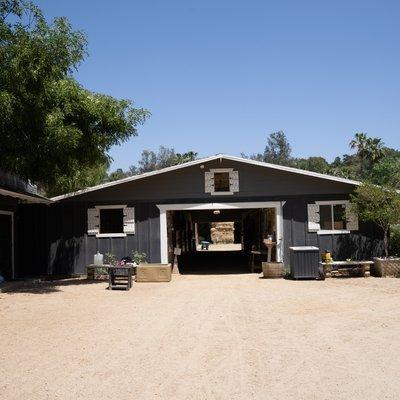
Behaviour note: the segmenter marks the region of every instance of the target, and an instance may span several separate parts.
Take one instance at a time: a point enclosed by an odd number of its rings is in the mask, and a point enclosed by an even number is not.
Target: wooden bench
[[[133,267],[124,265],[126,266],[118,266],[108,267],[109,281],[109,285],[108,289],[112,290],[115,289],[122,289],[129,290],[132,286],[132,277]]]
[[[343,261],[323,262],[319,263],[323,266],[324,273],[327,278],[339,275],[342,271],[346,270],[351,271],[349,270],[355,271],[354,270],[358,269],[361,276],[366,277],[370,277],[370,268],[374,263],[373,261],[359,260],[360,261],[356,260],[352,261]]]

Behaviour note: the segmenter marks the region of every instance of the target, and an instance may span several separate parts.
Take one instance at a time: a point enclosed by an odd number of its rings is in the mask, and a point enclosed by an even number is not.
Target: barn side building
[[[23,239],[29,235],[24,235],[21,229],[22,219],[22,209],[21,207],[28,204],[38,206],[50,204],[51,200],[45,198],[37,194],[37,188],[28,181],[20,178],[18,176],[0,171],[0,275],[6,279],[12,279],[30,274],[30,271],[24,271],[19,268],[23,265],[23,257],[25,245]],[[47,247],[46,237],[40,237],[40,244],[45,252]],[[31,216],[27,219],[31,221]],[[43,234],[42,229],[39,234]],[[32,227],[31,232],[35,229]]]
[[[378,229],[370,224],[360,224],[349,208],[349,196],[360,183],[346,179],[224,155],[217,155],[173,167],[108,183],[54,198],[51,207],[26,205],[23,210],[30,225],[41,225],[47,240],[47,248],[36,249],[34,269],[36,273],[67,274],[82,274],[97,250],[103,253],[111,252],[121,258],[135,251],[146,252],[149,261],[167,263],[172,261],[174,247],[182,248],[182,256],[195,255],[199,239],[208,239],[206,225],[216,221],[235,222],[235,240],[241,247],[241,252],[247,254],[253,249],[262,249],[264,241],[268,236],[274,242],[273,259],[289,264],[289,246],[312,245],[331,250],[335,259],[356,258],[369,258],[382,253],[382,237]],[[34,207],[36,212],[29,212]]]
[[[170,263],[174,256],[174,247],[182,250],[182,259],[189,260],[197,255],[200,241],[209,239],[208,228],[214,222],[231,222],[234,227],[234,241],[244,259],[253,250],[262,250],[266,239],[275,243],[272,258],[289,266],[289,246],[314,245],[322,250],[330,249],[336,259],[356,258],[363,259],[382,254],[382,234],[375,226],[359,222],[349,207],[349,196],[360,183],[355,181],[302,170],[219,154],[214,156],[100,185],[51,199],[51,204],[19,204],[20,228],[25,252],[30,255],[29,268],[20,268],[20,275],[65,274],[83,274],[97,250],[104,254],[110,252],[121,258],[137,251],[146,253],[150,262],[159,263]]]

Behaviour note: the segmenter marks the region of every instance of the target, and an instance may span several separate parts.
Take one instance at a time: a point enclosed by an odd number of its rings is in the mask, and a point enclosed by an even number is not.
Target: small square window
[[[320,221],[320,230],[346,230],[346,222],[345,205],[341,204],[331,204],[327,205],[320,205],[319,209]]]
[[[217,192],[230,192],[230,176],[229,172],[215,172],[214,175],[214,191]]]
[[[334,223],[333,229],[336,230],[346,230],[346,219],[345,206],[341,204],[336,204],[338,205],[333,205],[333,225]]]
[[[322,230],[332,230],[332,206],[330,205],[321,205],[319,210],[320,218],[320,226]]]
[[[100,209],[100,234],[109,233],[123,233],[124,224],[123,220],[124,216],[123,209],[120,208],[111,209]]]

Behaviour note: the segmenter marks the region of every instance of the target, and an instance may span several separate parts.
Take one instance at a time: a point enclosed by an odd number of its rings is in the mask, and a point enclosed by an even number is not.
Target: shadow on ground
[[[178,260],[180,273],[183,275],[213,275],[236,274],[247,274],[250,272],[249,265],[249,256],[243,252],[239,251],[204,251],[200,252],[195,252],[185,253],[184,255],[180,256]]]
[[[92,280],[73,278],[75,279],[69,279],[46,281],[32,282],[34,281],[20,281],[6,282],[0,286],[0,293],[11,294],[23,293],[34,294],[49,294],[62,291],[62,287],[69,286],[91,285],[94,284],[104,283],[104,281],[98,280]]]

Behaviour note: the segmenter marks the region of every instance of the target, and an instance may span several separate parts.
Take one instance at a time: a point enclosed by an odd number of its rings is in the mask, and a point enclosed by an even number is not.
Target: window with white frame
[[[231,195],[239,191],[239,176],[238,171],[229,168],[219,169],[212,169],[208,172],[205,172],[205,192],[214,195]]]
[[[340,201],[318,201],[314,203],[308,204],[308,228],[309,232],[315,232],[319,234],[332,234],[349,233],[352,231],[356,231],[359,229],[358,224],[358,217],[351,209],[349,201],[345,200]]]
[[[111,208],[109,209],[100,209],[99,230],[100,234],[115,233],[124,233],[123,227],[124,223],[123,221],[124,213],[124,208]]]
[[[126,236],[128,234],[135,234],[135,223],[134,208],[123,205],[103,205],[88,209],[88,235],[95,235],[99,237]]]

